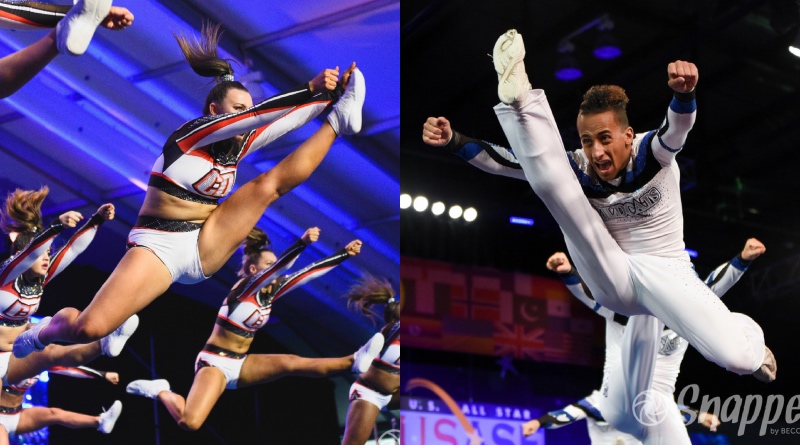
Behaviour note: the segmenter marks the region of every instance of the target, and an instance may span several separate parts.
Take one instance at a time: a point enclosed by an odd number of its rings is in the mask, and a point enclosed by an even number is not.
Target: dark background
[[[187,432],[180,429],[160,402],[126,393],[125,386],[134,379],[164,378],[169,380],[172,390],[186,396],[193,380],[194,360],[211,332],[216,316],[217,310],[191,299],[170,292],[163,295],[140,313],[140,326],[117,358],[101,357],[88,365],[96,369],[119,372],[121,382],[116,386],[104,381],[78,379],[51,374],[48,405],[95,416],[116,400],[122,400],[123,410],[112,434],[105,435],[90,429],[72,430],[56,426],[50,428],[51,443],[76,444],[240,444],[244,443],[301,444],[307,443],[338,444],[341,432],[338,425],[333,382],[327,379],[286,378],[260,386],[237,390],[226,390],[214,408],[205,425],[198,432]],[[84,308],[107,276],[89,266],[72,265],[50,284],[39,312],[49,314],[67,305]],[[250,353],[291,353],[272,339],[267,325],[256,337]],[[282,305],[279,299],[275,304],[273,313],[279,316]],[[277,319],[269,322],[277,328],[280,323]],[[153,365],[157,374],[154,378],[150,370]],[[157,404],[157,416],[152,413]]]
[[[689,384],[698,383],[702,395],[727,397],[736,394],[784,395],[786,402],[800,391],[796,340],[800,309],[800,234],[798,230],[797,145],[800,137],[800,60],[786,50],[800,29],[800,7],[796,1],[581,1],[491,1],[403,1],[401,23],[401,49],[403,86],[401,146],[401,192],[478,209],[478,219],[471,223],[406,209],[401,212],[401,251],[404,255],[546,275],[545,261],[552,252],[565,249],[562,233],[526,182],[488,174],[421,142],[421,127],[427,116],[446,116],[458,132],[509,147],[492,109],[497,102],[497,79],[489,56],[498,36],[514,27],[524,36],[527,51],[525,66],[534,88],[544,88],[568,150],[580,147],[574,122],[582,95],[591,85],[613,83],[625,88],[631,100],[627,112],[636,133],[659,127],[672,95],[666,83],[666,64],[677,59],[697,63],[700,75],[697,91],[697,121],[678,160],[681,167],[686,245],[700,254],[693,260],[701,277],[740,251],[749,236],[762,240],[768,249],[724,299],[730,310],[747,313],[763,327],[767,343],[778,359],[778,380],[766,386],[749,376],[736,376],[703,359],[692,347],[687,353],[677,385],[678,391]],[[403,379],[437,373],[439,367],[449,370],[447,383],[457,400],[471,398],[488,403],[527,404],[537,395],[563,395],[565,403],[585,396],[600,385],[601,369],[516,361],[520,374],[500,379],[497,358],[404,349],[406,368]],[[615,24],[612,34],[618,39],[624,55],[614,60],[598,60],[591,53],[599,32],[592,28],[572,40],[584,77],[568,83],[554,78],[558,41],[605,12]],[[797,443],[795,435],[757,437],[759,419],[742,439],[736,436],[737,425],[724,425],[719,429],[734,443]],[[509,225],[511,215],[534,218],[534,227]]]

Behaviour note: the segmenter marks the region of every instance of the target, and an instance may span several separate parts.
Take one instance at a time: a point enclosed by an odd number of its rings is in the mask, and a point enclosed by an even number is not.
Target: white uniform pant
[[[570,165],[543,90],[531,90],[520,108],[499,104],[494,110],[533,190],[545,204],[562,229],[568,249],[577,268],[596,300],[613,311],[628,315],[642,314],[655,316],[695,347],[705,358],[737,374],[749,374],[760,368],[764,355],[764,334],[753,320],[743,315],[731,313],[715,294],[697,278],[688,259],[665,258],[652,255],[630,255],[623,251],[610,234],[599,215],[586,198]],[[650,388],[660,335],[657,322],[645,319],[635,323],[635,329],[628,325],[622,351],[624,373],[616,373],[626,381],[617,401],[625,400],[630,402],[642,391]],[[632,405],[620,408],[630,410]],[[636,337],[637,343],[628,342]]]

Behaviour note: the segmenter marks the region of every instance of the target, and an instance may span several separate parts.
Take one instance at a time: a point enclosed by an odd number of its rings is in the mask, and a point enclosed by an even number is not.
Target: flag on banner
[[[533,360],[580,364],[600,364],[603,360],[603,347],[592,347],[596,343],[602,343],[602,328],[604,321],[572,296],[559,279],[541,277],[527,274],[450,264],[434,261],[403,257],[401,261],[401,277],[406,298],[402,324],[404,346]]]

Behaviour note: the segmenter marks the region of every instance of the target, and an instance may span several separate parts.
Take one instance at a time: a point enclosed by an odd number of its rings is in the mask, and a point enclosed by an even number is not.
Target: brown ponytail
[[[390,323],[399,320],[399,307],[400,303],[395,296],[394,290],[388,280],[384,279],[380,279],[367,274],[361,280],[351,287],[345,297],[349,299],[348,303],[348,307],[354,308],[364,315],[376,321],[380,317],[369,308],[377,304],[385,304],[383,317],[385,323]]]
[[[242,266],[237,275],[240,277],[244,277],[249,276],[248,269],[251,264],[255,264],[259,261],[262,251],[272,251],[271,243],[266,233],[261,229],[255,226],[250,232],[243,243],[244,253],[242,260]]]
[[[234,71],[229,61],[221,58],[217,55],[217,49],[221,33],[220,31],[221,25],[204,22],[201,29],[201,41],[194,37],[190,38],[181,33],[173,33],[187,61],[195,73],[204,77],[213,77],[217,82],[207,96],[203,110],[204,115],[210,114],[210,106],[212,102],[219,104],[225,97],[229,89],[237,89],[248,91],[239,81],[222,81],[224,75],[233,75]]]
[[[43,229],[41,210],[41,204],[49,192],[48,186],[44,186],[37,191],[23,190],[18,189],[8,195],[3,209],[0,209],[0,229],[7,233],[13,232],[26,233],[34,233]]]

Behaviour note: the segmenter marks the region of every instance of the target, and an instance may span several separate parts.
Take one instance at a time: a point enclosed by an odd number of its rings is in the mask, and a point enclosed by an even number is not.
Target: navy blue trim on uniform
[[[615,193],[630,193],[634,192],[642,187],[655,177],[658,172],[663,168],[654,155],[651,148],[651,143],[656,131],[652,130],[642,137],[636,157],[632,160],[633,164],[631,171],[625,173],[620,182],[619,187],[597,178],[597,184],[593,183],[591,177],[580,169],[571,156],[567,156],[571,165],[587,198],[594,199],[606,198]]]
[[[604,422],[605,420],[599,410],[591,404],[588,400],[584,398],[578,401],[574,406],[576,406],[586,413],[590,417],[591,417],[597,421],[601,421]]]
[[[458,156],[467,161],[474,159],[483,149],[481,146],[475,143],[467,143],[460,149],[454,153]]]
[[[747,261],[741,258],[740,254],[736,254],[738,255],[730,261],[730,265],[737,269],[741,271],[746,271],[749,266],[752,262],[753,261]]]
[[[574,269],[574,267],[570,272],[562,274],[559,274],[559,276],[566,286],[567,285],[571,285],[580,284],[580,277],[576,274],[578,273],[573,273]]]
[[[661,146],[668,151],[672,153],[677,153],[683,149],[683,146],[680,147],[675,149],[671,148],[664,143],[660,135],[659,134],[658,140]]]
[[[486,142],[482,141],[478,141],[478,145],[482,146],[484,150],[489,156],[493,160],[502,166],[514,169],[521,170],[521,165],[517,162],[513,162],[507,159],[501,155],[496,151],[499,149],[506,150],[505,148]],[[512,155],[516,158],[512,150],[508,150]]]
[[[669,108],[676,113],[681,114],[690,114],[696,111],[697,107],[696,102],[693,98],[689,101],[681,101],[676,98],[673,98],[670,104]]]

